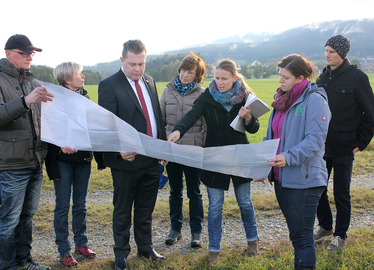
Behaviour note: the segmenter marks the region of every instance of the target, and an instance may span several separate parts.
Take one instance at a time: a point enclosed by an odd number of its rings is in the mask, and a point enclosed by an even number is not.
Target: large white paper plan
[[[40,82],[54,97],[52,102],[42,103],[41,122],[41,140],[63,147],[67,146],[79,150],[108,152],[133,152],[162,160],[166,160],[202,169],[238,176],[254,178],[263,178],[268,176],[270,169],[268,160],[275,156],[279,140],[271,140],[255,144],[232,145],[228,146],[202,148],[202,147],[182,145],[153,138],[138,132],[131,126],[107,110],[79,94],[60,86],[44,82]]]

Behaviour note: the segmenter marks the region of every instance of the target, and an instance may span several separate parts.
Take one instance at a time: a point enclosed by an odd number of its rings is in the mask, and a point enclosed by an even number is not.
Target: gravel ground
[[[273,243],[283,240],[288,240],[288,230],[283,216],[279,210],[276,210],[274,215],[268,216],[257,210],[257,216],[258,230],[260,241],[260,249],[265,249]],[[182,254],[191,252],[192,250],[189,245],[190,241],[190,234],[188,221],[184,221],[182,232],[183,239],[171,247],[164,244],[165,238],[169,230],[170,221],[163,221],[154,216],[153,225],[153,244],[155,249],[161,254],[167,256],[175,252]],[[103,226],[99,224],[88,224],[88,228],[89,246],[102,258],[114,258],[113,251],[113,244],[112,231],[110,226]],[[50,262],[52,261],[54,265],[60,265],[57,248],[54,242],[54,233],[52,229],[50,231],[41,233],[34,229],[34,237],[32,254],[37,259]],[[240,249],[244,250],[246,246],[245,233],[240,219],[234,218],[223,219],[222,247],[222,251],[229,249]],[[374,211],[371,210],[352,216],[351,229],[361,226],[369,226],[374,224]],[[98,204],[112,202],[112,192],[89,192],[87,199],[89,203],[94,203]],[[374,188],[374,176],[367,175],[353,178],[351,186],[364,186],[367,188]],[[265,184],[257,183],[252,183],[252,194],[268,194],[273,192],[273,188],[267,181]],[[203,223],[202,239],[204,244],[200,252],[207,253],[208,247],[207,216]],[[54,204],[54,193],[43,193],[41,197],[41,203]],[[164,188],[159,191],[158,198],[168,198],[169,192],[168,188]],[[136,247],[132,234],[130,239],[132,250],[129,256],[136,256]],[[233,189],[231,186],[229,190],[225,195],[225,198],[234,197]],[[203,196],[207,196],[205,185],[202,185]],[[69,240],[73,243],[71,234]],[[188,198],[185,194],[183,198]],[[208,206],[204,204],[204,209]],[[332,183],[330,180],[330,187]]]

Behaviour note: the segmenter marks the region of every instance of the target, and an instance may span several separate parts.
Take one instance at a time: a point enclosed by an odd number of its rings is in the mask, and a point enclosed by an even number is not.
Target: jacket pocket
[[[336,88],[334,90],[334,99],[333,101],[335,105],[340,107],[341,108],[349,108],[349,106],[351,106],[354,101],[354,87],[348,83],[344,83],[346,84],[337,84]]]
[[[9,132],[0,134],[0,159],[2,163],[17,162],[24,162],[22,161],[28,162],[30,159],[29,155],[29,151],[32,146],[31,140],[28,133],[23,131],[13,131]]]

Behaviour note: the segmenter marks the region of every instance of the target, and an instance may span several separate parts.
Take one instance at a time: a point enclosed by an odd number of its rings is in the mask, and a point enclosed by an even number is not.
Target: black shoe
[[[17,267],[17,270],[51,270],[51,268],[49,266],[41,265],[37,263],[30,257],[25,264]]]
[[[202,245],[201,238],[199,233],[192,233],[191,236],[191,247],[195,248],[199,248],[203,246]]]
[[[170,230],[170,232],[165,241],[165,244],[170,245],[172,245],[177,242],[177,241],[182,239],[182,237],[181,233],[173,230]]]
[[[157,253],[153,248],[148,248],[150,249],[146,251],[142,251],[138,250],[138,257],[150,258],[154,261],[161,260],[165,260],[165,257]]]
[[[115,264],[115,270],[127,270],[129,269],[127,265],[127,261],[126,258],[121,258],[117,259],[116,257]]]

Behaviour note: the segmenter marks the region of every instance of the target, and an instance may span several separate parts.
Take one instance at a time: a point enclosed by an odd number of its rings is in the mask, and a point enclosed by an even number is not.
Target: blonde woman
[[[169,135],[168,141],[177,141],[186,133],[201,116],[204,116],[207,126],[207,135],[205,143],[205,147],[221,146],[237,144],[249,144],[246,134],[237,131],[230,127],[230,124],[238,114],[245,119],[245,128],[250,133],[256,133],[259,128],[259,121],[250,115],[250,106],[243,108],[246,98],[250,92],[250,89],[244,80],[243,76],[238,73],[236,64],[232,60],[224,59],[219,62],[216,68],[214,79],[206,90],[196,101],[193,107],[176,126],[173,133]],[[208,171],[202,171],[201,180],[207,187],[209,200],[208,225],[209,239],[209,254],[208,261],[215,264],[219,259],[219,255],[221,248],[222,220],[222,211],[224,200],[224,191],[229,189],[230,179],[232,179],[236,197],[240,210],[248,244],[247,255],[255,255],[258,250],[258,235],[255,214],[250,194],[250,183],[252,179],[229,175]]]
[[[92,152],[86,151],[78,151],[67,146],[61,148],[55,145],[48,144],[48,154],[46,160],[46,167],[48,176],[54,182],[55,194],[54,226],[56,238],[55,240],[62,263],[66,266],[73,266],[78,264],[71,254],[71,245],[68,239],[69,234],[68,223],[68,215],[70,207],[70,202],[71,196],[73,201],[72,210],[72,227],[74,235],[75,249],[76,254],[80,254],[88,258],[96,257],[96,253],[89,249],[86,228],[86,220],[87,216],[86,199],[91,169]],[[87,92],[84,88],[85,77],[82,71],[82,66],[73,62],[65,62],[57,66],[54,71],[54,76],[58,80],[59,84],[75,92],[88,98]]]

